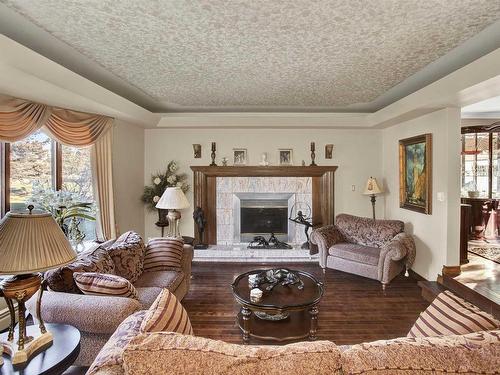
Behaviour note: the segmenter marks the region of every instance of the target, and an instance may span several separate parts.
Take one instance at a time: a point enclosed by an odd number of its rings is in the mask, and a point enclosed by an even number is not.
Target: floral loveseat
[[[315,230],[311,233],[311,242],[317,245],[319,250],[319,261],[322,268],[330,268],[352,273],[381,281],[383,288],[406,267],[407,271],[414,262],[416,253],[414,239],[408,234],[404,233],[404,222],[396,220],[376,220],[344,214],[339,214],[336,218],[335,225],[326,226]]]
[[[118,238],[96,246],[79,254],[76,261],[69,265],[45,273],[45,279],[48,285],[48,291],[44,292],[41,313],[45,323],[57,323],[73,325],[81,331],[81,345],[80,354],[75,363],[80,366],[89,366],[104,345],[122,322],[133,313],[149,308],[163,288],[168,288],[181,300],[189,291],[193,250],[191,246],[185,244],[182,250],[181,270],[144,271],[143,265],[146,247],[141,237],[136,232],[126,232]],[[112,296],[90,295],[82,294],[73,279],[73,274],[79,272],[88,272],[120,275],[129,280],[137,291],[137,299]],[[35,297],[27,302],[28,308],[36,320]]]

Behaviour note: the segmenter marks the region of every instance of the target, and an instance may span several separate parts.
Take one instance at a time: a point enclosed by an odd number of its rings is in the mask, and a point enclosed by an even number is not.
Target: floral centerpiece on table
[[[44,188],[40,185],[34,184],[31,198],[27,201],[28,205],[33,205],[35,209],[43,210],[51,214],[63,231],[66,236],[68,236],[71,228],[73,232],[81,234],[78,229],[79,220],[86,220],[95,221],[96,206],[91,202],[83,202],[83,199],[79,197],[75,194],[67,191],[55,191],[51,189]],[[84,240],[81,237],[79,241]]]
[[[186,181],[188,177],[183,173],[177,173],[179,167],[175,161],[169,161],[166,171],[156,173],[151,176],[151,185],[145,186],[143,194],[141,198],[142,202],[144,202],[150,210],[155,210],[155,207],[167,187],[180,187],[185,194],[189,190],[189,186]],[[166,210],[159,210],[159,222],[163,224],[166,220]]]

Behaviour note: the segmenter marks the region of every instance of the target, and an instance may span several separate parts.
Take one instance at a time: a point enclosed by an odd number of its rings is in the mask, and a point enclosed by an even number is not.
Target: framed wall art
[[[289,166],[293,165],[292,154],[293,150],[291,149],[280,149],[278,150],[279,154],[279,165],[282,166]]]
[[[239,149],[234,148],[236,149],[233,149],[233,163],[235,166],[242,165],[246,165],[247,163],[247,149],[243,149],[237,148]]]
[[[415,137],[399,140],[399,168],[400,190],[400,207],[430,215],[432,211],[432,134],[424,134]]]

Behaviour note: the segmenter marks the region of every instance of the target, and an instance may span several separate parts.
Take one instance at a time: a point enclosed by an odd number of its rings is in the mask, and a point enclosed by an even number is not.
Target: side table
[[[57,375],[61,374],[71,366],[79,355],[80,349],[80,342],[81,336],[79,330],[73,326],[61,324],[46,324],[46,328],[53,334],[53,343],[46,349],[31,357],[29,361],[25,363],[13,366],[9,356],[5,354],[2,356],[4,363],[0,368],[0,375]],[[38,325],[26,327],[28,335],[33,335],[39,332]],[[7,339],[7,333],[3,333],[0,337],[2,341]]]

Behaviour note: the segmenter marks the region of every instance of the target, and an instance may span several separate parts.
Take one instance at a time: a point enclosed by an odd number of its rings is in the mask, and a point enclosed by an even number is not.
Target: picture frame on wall
[[[430,215],[432,212],[432,134],[425,134],[401,140],[399,142],[399,168],[400,190],[400,207],[406,209]]]
[[[278,152],[279,165],[282,166],[289,166],[293,165],[293,150],[291,149],[279,149]]]
[[[233,149],[233,165],[237,166],[242,165],[246,165],[248,156],[247,155],[247,149],[238,148],[234,148],[236,149]]]

